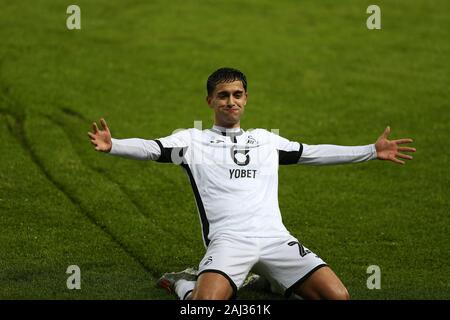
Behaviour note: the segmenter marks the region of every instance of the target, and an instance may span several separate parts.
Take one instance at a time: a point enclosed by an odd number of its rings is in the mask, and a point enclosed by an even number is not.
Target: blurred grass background
[[[353,299],[450,299],[449,262],[449,153],[445,145],[449,139],[450,3],[444,0],[378,1],[382,17],[382,31],[366,29],[366,9],[373,1],[271,1],[261,0],[233,1],[76,1],[81,10],[81,30],[66,29],[68,1],[13,2],[0,0],[0,282],[0,299],[175,299],[153,285],[159,274],[197,265],[204,252],[194,198],[185,174],[177,166],[119,159],[94,152],[87,137],[92,121],[105,117],[115,138],[138,137],[150,139],[168,135],[176,129],[192,127],[195,120],[203,121],[204,128],[212,126],[212,114],[204,101],[206,77],[220,66],[240,68],[249,80],[249,103],[241,125],[245,128],[279,128],[281,136],[309,144],[323,143],[353,145],[373,143],[388,124],[392,129],[391,138],[412,137],[418,150],[413,161],[403,167],[378,161],[350,166],[320,167],[292,166],[280,168],[279,199],[285,225],[301,241],[328,262],[348,288]],[[81,267],[82,290],[67,290],[65,269],[73,263]],[[382,273],[382,290],[367,290],[368,265],[379,265]],[[244,291],[240,298],[277,298]]]

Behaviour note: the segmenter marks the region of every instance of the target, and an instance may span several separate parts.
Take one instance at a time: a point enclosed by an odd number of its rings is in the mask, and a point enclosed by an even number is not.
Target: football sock
[[[188,299],[192,292],[195,286],[196,281],[190,281],[183,279],[181,279],[175,283],[175,291],[178,296],[180,300],[184,300]]]

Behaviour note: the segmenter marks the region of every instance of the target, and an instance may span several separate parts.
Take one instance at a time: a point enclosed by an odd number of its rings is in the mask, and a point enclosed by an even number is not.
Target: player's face
[[[214,90],[211,95],[207,97],[208,105],[215,111],[215,124],[219,126],[231,128],[240,126],[240,119],[244,111],[245,106],[247,102],[247,93],[245,90],[241,81],[229,82],[219,83]]]

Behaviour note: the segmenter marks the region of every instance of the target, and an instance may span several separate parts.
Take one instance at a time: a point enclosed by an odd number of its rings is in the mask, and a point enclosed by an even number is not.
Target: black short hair
[[[247,83],[246,76],[240,71],[236,69],[232,68],[225,67],[219,69],[215,71],[208,77],[207,84],[207,90],[208,96],[212,94],[216,86],[220,83],[226,82],[241,81],[246,92],[247,90]]]

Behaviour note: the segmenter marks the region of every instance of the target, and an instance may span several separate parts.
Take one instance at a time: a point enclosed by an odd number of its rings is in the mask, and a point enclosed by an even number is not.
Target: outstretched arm
[[[416,152],[415,148],[405,147],[399,147],[398,145],[412,142],[412,139],[402,139],[390,141],[387,139],[390,132],[390,127],[387,127],[385,131],[378,139],[375,144],[360,146],[317,145],[311,145],[303,144],[300,157],[298,163],[312,165],[328,165],[337,164],[356,163],[374,159],[389,160],[399,164],[404,164],[404,161],[397,159],[397,157],[410,160],[412,157],[400,152]]]
[[[103,117],[100,121],[103,130],[99,130],[95,122],[92,124],[94,133],[88,132],[91,143],[95,146],[95,150],[113,155],[134,159],[143,160],[158,160],[161,154],[161,150],[156,141],[136,138],[126,139],[115,139],[111,137],[111,133]]]

